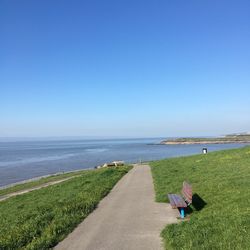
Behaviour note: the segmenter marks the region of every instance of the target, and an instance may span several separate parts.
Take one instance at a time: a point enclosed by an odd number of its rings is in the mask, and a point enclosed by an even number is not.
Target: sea
[[[84,139],[64,140],[10,141],[0,142],[0,187],[7,186],[14,183],[18,183],[26,180],[58,173],[73,171],[83,169],[90,169],[102,164],[116,160],[124,161],[127,163],[135,163],[147,161],[156,160],[172,157],[201,154],[203,146],[207,148],[209,152],[218,150],[236,148],[245,146],[245,144],[220,144],[198,145],[159,145],[160,141],[167,138],[141,138],[139,139]]]

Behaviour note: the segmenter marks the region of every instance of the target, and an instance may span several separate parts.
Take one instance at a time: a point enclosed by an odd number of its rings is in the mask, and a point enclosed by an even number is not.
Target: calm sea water
[[[145,161],[154,160],[171,157],[195,154],[201,153],[202,147],[207,147],[209,151],[241,147],[245,145],[239,144],[233,144],[193,145],[152,145],[162,140],[158,138],[156,139],[138,139],[104,140],[82,140],[48,141],[5,142],[0,142],[0,186],[3,186],[22,181],[28,179],[64,171],[69,171],[90,168],[108,162],[116,160],[123,160],[128,163],[133,163],[141,161]]]

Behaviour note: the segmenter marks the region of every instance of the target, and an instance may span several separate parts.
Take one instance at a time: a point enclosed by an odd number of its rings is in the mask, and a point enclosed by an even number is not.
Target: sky
[[[167,136],[196,136],[219,135],[230,133],[250,131],[250,2],[241,0],[192,0],[188,1],[152,0],[104,0],[79,1],[59,0],[17,1],[1,0],[0,5],[0,137],[86,136],[156,137]]]

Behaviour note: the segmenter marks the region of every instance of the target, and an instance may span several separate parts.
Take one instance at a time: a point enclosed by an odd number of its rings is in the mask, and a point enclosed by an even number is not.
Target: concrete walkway
[[[92,213],[64,240],[55,247],[56,250],[66,249],[69,250],[145,250],[156,250],[163,249],[163,244],[160,235],[160,233],[167,223],[177,223],[178,212],[172,209],[169,204],[158,203],[154,202],[154,190],[150,167],[146,165],[136,165],[133,169],[117,183],[109,195],[102,200],[96,210]]]

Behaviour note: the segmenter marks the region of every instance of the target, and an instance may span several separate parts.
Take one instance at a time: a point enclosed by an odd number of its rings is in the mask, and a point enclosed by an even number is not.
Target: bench
[[[185,217],[184,210],[185,207],[189,206],[192,202],[192,187],[188,182],[184,181],[181,193],[183,195],[172,194],[168,194],[168,196],[170,203],[173,209],[174,208],[180,208],[180,212],[182,220]]]

